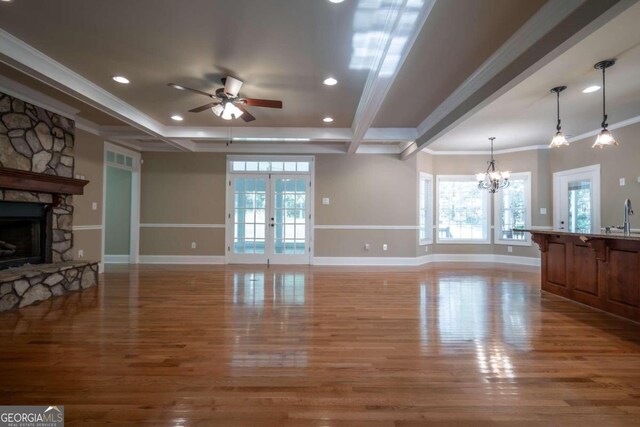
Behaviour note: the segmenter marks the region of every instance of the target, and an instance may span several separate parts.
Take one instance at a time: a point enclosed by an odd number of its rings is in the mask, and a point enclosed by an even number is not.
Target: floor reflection
[[[457,275],[444,277],[433,277],[420,283],[419,310],[419,336],[423,352],[440,351],[458,351],[459,346],[447,347],[447,343],[467,343],[474,346],[483,371],[490,372],[492,366],[504,366],[498,370],[507,374],[513,370],[508,363],[502,363],[505,359],[504,349],[508,347],[512,349],[525,350],[531,347],[531,338],[532,312],[526,308],[531,304],[531,287],[525,282],[519,282],[510,277],[504,278],[490,278],[474,275]]]
[[[312,310],[308,303],[311,302],[307,285],[307,274],[303,272],[274,272],[254,271],[256,272],[233,273],[233,302],[231,318],[235,333],[231,336],[233,348],[231,364],[232,368],[303,367],[308,365],[307,341],[311,336],[304,335],[304,340],[299,337],[305,330],[305,323]],[[263,344],[274,344],[275,350]]]

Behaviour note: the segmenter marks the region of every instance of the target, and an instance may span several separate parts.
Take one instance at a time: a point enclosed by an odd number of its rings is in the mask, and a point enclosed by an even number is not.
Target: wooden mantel
[[[50,193],[56,195],[82,195],[84,187],[90,181],[44,174],[0,167],[0,189],[4,189],[30,191],[46,193]]]

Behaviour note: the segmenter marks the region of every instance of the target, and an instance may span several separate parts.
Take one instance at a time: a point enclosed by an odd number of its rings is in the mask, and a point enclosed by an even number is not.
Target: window
[[[310,160],[274,161],[259,161],[231,160],[231,170],[234,172],[276,172],[299,173],[308,173],[310,169]]]
[[[514,232],[513,229],[530,227],[531,223],[531,172],[524,173],[512,173],[509,187],[498,191],[495,196],[495,244],[521,245],[531,245],[529,233],[519,232]]]
[[[419,176],[419,209],[418,213],[419,217],[419,244],[422,245],[431,244],[433,241],[432,233],[433,225],[433,179],[432,175],[421,172]]]
[[[474,176],[453,175],[439,175],[437,179],[438,217],[437,242],[442,243],[477,243],[486,244],[490,243],[489,228],[489,191],[479,189],[478,184]]]

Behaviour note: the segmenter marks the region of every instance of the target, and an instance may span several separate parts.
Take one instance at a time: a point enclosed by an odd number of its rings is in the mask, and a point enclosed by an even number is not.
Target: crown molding
[[[40,107],[73,120],[77,120],[76,117],[80,110],[75,109],[60,101],[22,84],[8,78],[4,76],[0,75],[0,91],[11,96]]]
[[[476,151],[456,151],[434,150],[427,148],[420,150],[425,153],[436,156],[449,155],[447,156],[464,155],[489,155],[492,153],[488,150]],[[521,152],[529,151],[542,150],[548,150],[550,146],[546,145],[534,145],[530,146],[519,147],[499,150],[494,150],[494,154],[498,155]]]
[[[602,129],[598,127],[597,129],[580,134],[567,139],[568,143],[580,142],[583,140],[597,136]],[[608,126],[608,130],[613,130],[626,127],[640,122],[640,116],[635,116]]]

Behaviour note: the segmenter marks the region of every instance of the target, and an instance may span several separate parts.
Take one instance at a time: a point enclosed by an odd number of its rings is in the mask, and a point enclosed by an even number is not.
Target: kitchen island
[[[636,321],[640,321],[640,234],[625,235],[621,233],[573,233],[555,230],[523,230],[532,233],[532,239],[539,247],[542,254],[541,275],[541,284],[542,290],[579,302],[604,311]]]

